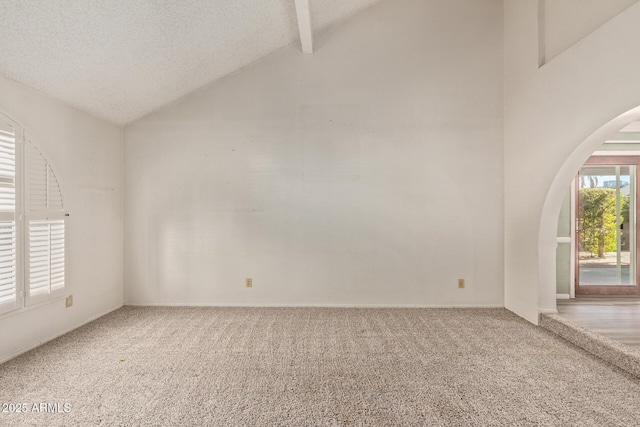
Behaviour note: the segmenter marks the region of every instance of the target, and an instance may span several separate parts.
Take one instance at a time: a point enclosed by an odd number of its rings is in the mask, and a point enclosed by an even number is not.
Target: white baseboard
[[[564,299],[569,299],[571,298],[570,294],[556,294],[556,298],[557,300]]]
[[[51,341],[64,335],[89,323],[114,311],[122,307],[124,305],[119,305],[116,307],[108,310],[102,313],[92,317],[83,323],[77,326],[71,328],[63,332],[50,337],[28,346],[10,355],[0,359],[0,365],[20,355]]]
[[[265,308],[278,307],[301,307],[334,308],[504,308],[503,304],[436,304],[432,305],[426,304],[307,304],[303,303],[297,304],[282,304],[268,303],[264,304],[254,303],[164,303],[125,303],[124,306],[145,307],[238,307],[261,307]]]

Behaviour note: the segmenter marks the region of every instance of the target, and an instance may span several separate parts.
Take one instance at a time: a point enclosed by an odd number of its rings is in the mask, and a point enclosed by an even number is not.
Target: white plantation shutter
[[[0,221],[0,313],[12,310],[17,308],[18,299],[17,296],[17,279],[16,274],[17,270],[16,247],[16,231],[15,222],[10,222]]]
[[[18,265],[18,245],[16,221],[16,159],[17,155],[16,140],[17,126],[9,120],[0,115],[0,314],[18,308],[21,300],[19,296]]]
[[[65,283],[65,221],[64,208],[60,184],[50,163],[26,133],[26,171],[25,175],[26,199],[26,230],[27,236],[26,261],[27,305],[34,304],[63,294]]]
[[[51,166],[41,152],[27,136],[27,166],[28,208],[28,212],[63,212],[63,207],[62,196],[59,184]]]
[[[15,214],[16,208],[16,144],[14,132],[10,125],[0,122],[0,211]]]
[[[0,113],[0,314],[60,296],[65,293],[65,215],[61,185],[53,167],[39,148],[32,140],[27,132],[12,120]]]
[[[30,299],[40,295],[49,295],[55,291],[64,288],[64,220],[29,220],[28,262],[29,294]]]

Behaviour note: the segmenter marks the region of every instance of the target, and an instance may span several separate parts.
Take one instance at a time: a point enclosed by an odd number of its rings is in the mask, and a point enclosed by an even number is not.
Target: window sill
[[[0,321],[10,317],[22,314],[32,310],[40,308],[46,305],[48,305],[58,301],[65,300],[66,296],[59,296],[48,300],[32,305],[26,307],[22,307],[11,311],[6,313],[0,314]]]

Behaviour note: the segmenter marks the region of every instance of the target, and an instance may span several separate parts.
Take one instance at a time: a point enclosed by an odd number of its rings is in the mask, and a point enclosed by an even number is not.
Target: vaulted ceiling
[[[0,9],[0,73],[116,124],[126,124],[184,95],[299,39],[294,0],[269,0],[249,1],[227,0],[116,0],[100,1],[74,0],[1,0]],[[378,2],[380,0],[310,0],[311,21],[314,31],[323,28]]]

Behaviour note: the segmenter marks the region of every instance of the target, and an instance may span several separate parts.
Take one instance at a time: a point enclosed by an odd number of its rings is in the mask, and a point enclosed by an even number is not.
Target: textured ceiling
[[[126,124],[204,85],[299,39],[294,0],[108,0],[100,1],[78,0],[0,0],[0,73],[117,124]],[[313,28],[321,28],[376,3],[380,0],[310,0]]]

